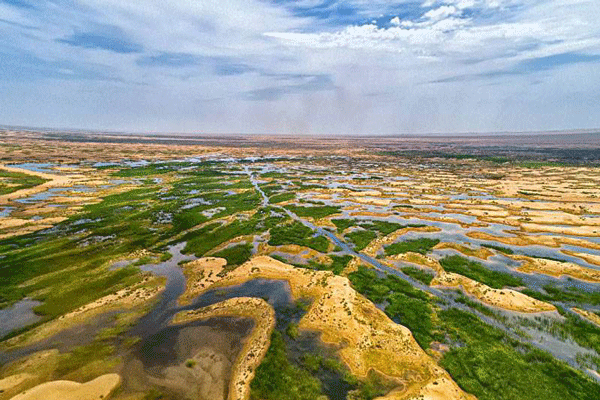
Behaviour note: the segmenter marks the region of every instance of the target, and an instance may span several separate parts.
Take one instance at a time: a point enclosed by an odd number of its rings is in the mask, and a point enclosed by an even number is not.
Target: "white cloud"
[[[588,72],[593,65],[571,65],[568,86],[558,70],[546,70],[534,77],[509,75],[487,80],[432,85],[428,82],[459,76],[486,76],[534,58],[570,52],[600,54],[600,31],[597,2],[588,0],[427,0],[417,16],[397,18],[399,2],[384,0],[349,0],[344,4],[368,21],[386,14],[390,25],[385,28],[369,23],[352,26],[327,25],[320,19],[295,15],[279,3],[256,0],[157,1],[78,0],[65,7],[62,2],[45,2],[36,9],[21,9],[0,3],[0,29],[0,56],[18,54],[56,66],[59,73],[71,79],[43,78],[11,81],[3,69],[0,80],[0,122],[35,125],[76,126],[142,130],[154,127],[161,130],[270,131],[333,133],[395,133],[399,131],[511,129],[519,119],[514,115],[511,99],[520,98],[518,112],[541,116],[540,103],[552,110],[560,110],[559,103],[548,104],[546,98],[565,99],[575,90],[582,96],[581,111],[573,114],[572,125],[587,111],[588,121],[600,121],[597,103],[591,101],[600,91],[600,76]],[[220,74],[208,66],[191,65],[185,68],[151,68],[138,65],[135,59],[165,52],[231,58],[251,69],[243,74]],[[114,25],[131,41],[144,47],[141,54],[118,54],[102,50],[70,46],[55,40],[86,31]],[[269,102],[248,101],[247,92],[285,89],[285,85],[296,90]],[[83,67],[114,79],[105,81],[75,80]],[[315,75],[330,83],[321,90],[303,90]],[[323,0],[302,0],[293,6],[309,7],[323,4]],[[562,121],[531,117],[539,126]],[[88,108],[102,103],[98,110]]]
[[[425,18],[437,21],[447,18],[454,15],[460,14],[457,9],[453,6],[443,6],[436,9],[433,9],[427,12],[423,15]]]

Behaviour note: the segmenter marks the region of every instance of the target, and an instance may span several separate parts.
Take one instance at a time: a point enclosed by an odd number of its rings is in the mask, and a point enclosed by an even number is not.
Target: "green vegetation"
[[[55,372],[56,376],[69,378],[69,375],[77,374],[76,377],[85,381],[98,376],[98,374],[107,373],[106,369],[113,367],[119,361],[115,354],[116,347],[107,340],[96,340],[89,344],[73,348],[70,352],[61,354],[57,368]],[[88,365],[94,365],[88,372],[83,368]]]
[[[218,257],[225,258],[227,261],[227,267],[238,266],[251,259],[253,246],[250,244],[241,244],[231,247],[229,247],[214,254],[213,256]]]
[[[600,390],[600,386],[582,373],[555,359],[549,354],[511,339],[500,330],[483,323],[479,318],[466,312],[453,308],[438,313],[442,326],[452,342],[461,344],[454,347],[444,355],[441,364],[464,390],[477,396],[479,400],[533,400],[596,399]]]
[[[561,302],[596,305],[600,305],[600,292],[596,291],[588,292],[577,288],[573,286],[567,287],[563,289],[557,285],[549,284],[543,286],[543,291],[541,291],[530,289],[526,289],[522,290],[523,293],[542,301],[551,302]]]
[[[439,239],[419,238],[420,239],[408,240],[392,244],[385,247],[385,254],[389,256],[403,253],[412,252],[419,253],[424,255],[430,251],[433,247],[437,245],[440,241]]]
[[[255,220],[243,221],[237,221],[218,227],[211,231],[205,231],[204,229],[197,231],[193,237],[189,239],[183,251],[185,253],[193,253],[198,257],[204,256],[207,252],[221,244],[237,237],[257,233],[257,224],[260,222]]]
[[[332,219],[331,221],[337,228],[339,232],[341,232],[348,228],[357,224],[357,220],[349,219]]]
[[[153,207],[149,202],[155,195],[155,189],[137,189],[107,197],[100,203],[87,206],[78,216],[56,226],[53,235],[41,236],[37,234],[25,235],[0,241],[0,248],[5,248],[0,275],[2,282],[0,286],[0,304],[7,305],[28,295],[45,302],[35,310],[49,319],[62,314],[123,287],[131,285],[140,280],[139,269],[128,267],[112,271],[102,268],[108,261],[130,253],[135,250],[151,248],[159,238],[150,228]],[[37,277],[35,281],[28,282]]]
[[[345,237],[353,243],[356,251],[360,251],[367,247],[369,243],[377,237],[377,234],[371,231],[365,230],[357,230],[346,234]]]
[[[286,193],[282,193],[274,195],[269,198],[269,201],[274,204],[290,201],[296,198],[296,197],[295,193],[289,192],[284,192]]]
[[[483,247],[496,250],[502,253],[507,254],[512,254],[515,252],[509,248],[504,247],[495,245],[483,244],[481,244],[481,247]]]
[[[310,262],[306,265],[295,265],[296,267],[313,269],[331,271],[336,275],[340,275],[352,258],[352,256],[346,255],[341,256],[335,255],[330,255],[332,262],[330,265],[317,263],[313,261]],[[290,262],[284,261],[282,261],[288,263]]]
[[[457,255],[453,255],[441,259],[440,262],[445,271],[460,274],[496,289],[501,289],[505,287],[515,287],[522,286],[523,284],[522,280],[509,274],[490,270],[478,263]]]
[[[251,394],[250,398],[253,400],[315,400],[324,395],[323,388],[321,382],[310,374],[306,369],[300,368],[294,365],[289,361],[285,342],[280,332],[276,330],[271,336],[271,344],[264,359],[259,367],[257,368],[255,376],[251,383]]]
[[[376,304],[387,302],[384,312],[393,320],[409,328],[420,346],[428,349],[434,337],[432,321],[432,310],[429,296],[424,292],[415,288],[407,282],[395,276],[389,274],[381,279],[375,271],[361,266],[357,271],[352,273],[348,276],[354,288],[360,293],[364,295]]]
[[[400,270],[414,279],[419,281],[426,285],[430,285],[430,284],[434,277],[434,274],[425,270],[421,268],[413,267],[404,267]]]
[[[499,400],[570,399],[595,399],[600,387],[586,376],[546,353],[512,339],[500,330],[487,325],[474,315],[454,308],[443,310],[433,310],[428,296],[395,277],[389,276],[380,279],[374,271],[360,267],[358,272],[350,274],[349,278],[355,288],[376,303],[388,302],[384,312],[394,320],[408,327],[423,348],[427,348],[432,340],[449,342],[451,350],[444,355],[441,364],[464,390],[475,395],[481,400]],[[593,338],[586,344],[592,346],[597,339],[589,325],[573,317],[573,323],[580,326],[580,337]],[[487,315],[492,315],[493,311],[477,304],[477,309]]]
[[[281,225],[271,228],[270,232],[271,236],[268,244],[272,246],[277,246],[290,244],[294,244],[308,247],[323,253],[327,252],[330,243],[327,238],[322,236],[312,237],[313,231],[308,227],[299,222],[295,221],[293,223],[286,225]]]
[[[375,373],[370,373],[366,380],[360,381],[350,373],[347,369],[338,359],[327,357],[309,352],[303,354],[299,361],[291,360],[284,335],[278,329],[271,334],[271,343],[268,351],[260,366],[257,368],[255,377],[251,383],[251,400],[314,400],[327,399],[324,386],[321,380],[324,375],[337,376],[346,387],[346,390],[352,390],[352,398],[356,400],[371,400],[386,393],[393,386]],[[285,330],[286,335],[292,340],[296,340],[299,334],[296,325],[292,323]]]
[[[309,207],[293,205],[289,205],[285,207],[295,214],[300,217],[311,217],[315,219],[323,218],[330,215],[339,213],[341,209],[340,207],[330,206],[315,206]]]
[[[48,180],[36,176],[24,173],[15,172],[11,172],[0,169],[0,195],[4,195],[23,189],[31,188],[32,187],[37,186],[47,181]]]

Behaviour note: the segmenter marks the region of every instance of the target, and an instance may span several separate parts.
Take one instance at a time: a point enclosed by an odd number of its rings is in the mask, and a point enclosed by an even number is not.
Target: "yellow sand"
[[[526,273],[538,273],[556,277],[560,277],[565,275],[582,280],[596,283],[600,282],[600,270],[586,268],[570,262],[564,262],[518,255],[510,255],[511,258],[518,261],[522,261],[524,263],[516,270]]]
[[[524,231],[531,232],[547,232],[551,233],[568,235],[581,236],[591,237],[600,236],[600,227],[595,225],[562,226],[552,225],[545,225],[533,223],[524,223],[520,225]]]
[[[271,334],[275,326],[276,321],[274,309],[263,299],[255,298],[234,298],[200,309],[178,313],[172,323],[179,324],[216,317],[233,316],[251,318],[255,321],[255,325],[250,336],[246,341],[233,366],[229,388],[228,400],[244,400],[250,398],[250,384],[254,377],[256,370],[264,358],[269,347]]]
[[[436,245],[433,249],[452,249],[457,251],[467,256],[480,258],[485,260],[494,255],[494,254],[490,249],[483,247],[477,249],[473,249],[467,246],[456,243],[442,242]]]
[[[600,244],[595,243],[584,239],[556,236],[543,235],[533,236],[529,236],[520,234],[516,236],[497,236],[487,233],[478,231],[466,232],[466,236],[475,239],[493,241],[509,245],[522,246],[535,245],[539,245],[551,247],[559,247],[563,244],[584,247],[592,249],[600,249]]]
[[[551,304],[537,300],[517,291],[510,289],[494,289],[484,284],[458,274],[445,272],[444,274],[439,275],[431,282],[431,286],[448,287],[452,288],[459,287],[467,294],[471,295],[486,304],[508,310],[527,313],[533,313],[549,311],[554,311],[557,309]]]
[[[588,262],[588,263],[600,266],[600,256],[598,255],[591,254],[587,253],[577,252],[566,250],[561,250],[563,253],[577,257],[582,259]]]
[[[573,307],[572,310],[594,324],[600,327],[600,316],[594,313],[590,312],[589,311]]]
[[[58,350],[53,349],[38,352],[21,358],[6,365],[1,368],[0,381],[0,400],[8,400],[23,391],[50,380],[58,364],[59,358],[59,354]]]
[[[10,167],[0,164],[0,169],[10,172],[22,173],[39,177],[48,180],[48,181],[34,187],[20,190],[0,196],[0,205],[5,204],[16,199],[27,197],[40,192],[48,190],[49,188],[63,186],[71,186],[73,181],[71,177],[67,176],[50,174],[27,170],[18,168]]]
[[[399,386],[390,399],[411,399],[431,392],[433,386],[444,392],[448,399],[473,399],[473,397],[463,392],[441,367],[419,347],[408,329],[391,321],[387,316],[372,303],[352,289],[347,278],[335,275],[328,271],[318,271],[298,269],[265,256],[258,256],[232,271],[226,273],[218,263],[205,263],[206,269],[194,263],[183,265],[187,276],[191,278],[184,297],[192,298],[211,288],[240,284],[249,280],[259,278],[285,280],[289,283],[293,298],[312,298],[314,302],[299,323],[299,328],[320,332],[322,340],[342,347],[339,354],[352,373],[361,378],[365,378],[370,370],[375,370],[397,381]]]
[[[97,400],[108,399],[111,394],[119,385],[121,380],[118,374],[106,374],[84,384],[70,381],[55,381],[44,383],[26,391],[12,398],[11,400]]]
[[[439,261],[431,257],[417,253],[413,252],[408,252],[390,256],[386,260],[398,261],[402,261],[420,265],[428,267],[432,269],[437,273],[443,273],[444,271]]]

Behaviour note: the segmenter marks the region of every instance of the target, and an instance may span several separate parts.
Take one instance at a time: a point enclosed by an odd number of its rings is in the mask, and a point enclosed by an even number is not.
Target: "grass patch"
[[[300,217],[311,217],[315,219],[319,219],[335,214],[340,213],[341,208],[334,206],[315,206],[309,207],[293,205],[289,205],[285,207],[295,214]]]
[[[249,260],[252,256],[252,252],[253,246],[250,244],[242,244],[227,248],[214,254],[213,257],[219,257],[227,259],[227,266],[238,266],[244,263]]]
[[[290,201],[295,199],[296,198],[296,194],[291,192],[285,192],[287,193],[282,193],[274,195],[269,198],[269,201],[274,204]]]
[[[414,279],[419,281],[426,285],[430,285],[430,284],[434,277],[434,274],[423,269],[415,267],[404,267],[400,270]]]
[[[310,374],[307,370],[296,366],[289,362],[285,341],[279,331],[274,331],[271,336],[271,343],[268,351],[260,366],[257,368],[255,376],[251,383],[251,400],[313,400],[317,399],[324,394],[321,382]]]
[[[272,246],[277,246],[290,244],[294,244],[311,248],[322,253],[326,253],[329,247],[329,243],[328,239],[322,236],[312,237],[313,231],[308,227],[299,222],[295,221],[292,224],[276,226],[270,229],[271,237],[268,244]]]
[[[415,288],[407,282],[395,276],[390,275],[380,278],[375,271],[360,266],[358,271],[351,273],[348,277],[356,290],[377,304],[388,303],[384,310],[387,315],[396,322],[408,327],[421,347],[425,349],[429,347],[431,342],[434,338],[432,319],[433,314],[428,295],[424,292]]]
[[[396,243],[390,245],[385,247],[385,254],[389,256],[399,254],[410,252],[420,253],[420,254],[424,255],[430,251],[433,247],[437,245],[440,241],[439,239],[419,238],[420,239],[408,240]]]
[[[345,235],[345,238],[352,242],[356,251],[360,251],[367,247],[369,243],[377,237],[377,234],[374,232],[366,230],[356,230]]]
[[[526,289],[522,290],[522,293],[542,301],[551,302],[561,302],[581,304],[600,305],[600,292],[596,291],[590,292],[584,291],[573,286],[565,288],[558,287],[552,284],[543,285],[543,290],[540,291],[531,289]]]
[[[501,289],[505,287],[515,287],[523,285],[523,281],[519,278],[506,273],[489,270],[481,264],[457,255],[453,255],[441,259],[440,262],[445,271],[460,274],[496,289]]]
[[[483,244],[481,244],[481,247],[483,247],[499,251],[500,252],[506,254],[512,254],[515,252],[509,248],[504,247],[495,245]]]
[[[350,227],[356,225],[358,221],[353,219],[332,219],[331,221],[337,228],[339,232],[341,232]]]
[[[503,332],[484,323],[478,318],[466,312],[452,308],[438,313],[444,329],[452,341],[460,344],[446,353],[440,363],[464,390],[477,396],[479,400],[555,400],[574,399],[589,400],[596,399],[600,390],[600,386],[582,373],[555,359],[549,354],[511,339]]]

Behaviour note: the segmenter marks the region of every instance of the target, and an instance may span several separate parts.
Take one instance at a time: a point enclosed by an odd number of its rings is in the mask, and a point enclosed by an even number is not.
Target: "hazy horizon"
[[[192,2],[182,0],[124,3],[113,0],[0,0],[0,123],[12,126],[49,127],[54,130],[90,130],[120,133],[193,134],[420,135],[464,135],[536,133],[596,129],[600,126],[600,43],[599,8],[592,0],[403,0],[399,1],[331,0],[232,0]]]

